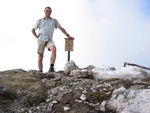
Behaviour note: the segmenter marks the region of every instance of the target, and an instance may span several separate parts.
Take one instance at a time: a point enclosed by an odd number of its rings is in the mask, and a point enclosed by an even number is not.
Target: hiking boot
[[[55,72],[55,69],[52,67],[50,67],[48,71],[50,73],[51,72]]]

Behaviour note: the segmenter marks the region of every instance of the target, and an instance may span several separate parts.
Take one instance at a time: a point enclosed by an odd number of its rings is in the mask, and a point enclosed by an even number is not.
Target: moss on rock
[[[12,106],[9,108],[12,108],[16,103],[17,105],[20,104],[22,106],[27,107],[31,106],[36,105],[46,100],[46,98],[47,94],[44,92],[47,92],[47,89],[45,85],[41,80],[41,79],[36,78],[32,76],[27,72],[19,69],[20,70],[13,70],[5,71],[0,73],[0,86],[3,86],[5,90],[0,91],[0,110],[9,106]],[[10,104],[14,103],[13,104],[13,105]]]
[[[89,92],[87,96],[87,100],[92,103],[100,103],[104,100],[107,100],[109,96],[109,95],[103,92]]]

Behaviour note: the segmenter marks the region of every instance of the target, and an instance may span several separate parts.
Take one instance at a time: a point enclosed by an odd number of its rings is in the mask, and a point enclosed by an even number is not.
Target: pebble
[[[48,103],[53,99],[49,98],[45,100],[47,101],[46,102]]]
[[[102,110],[103,112],[105,109],[106,101],[103,101],[100,106],[100,107]]]
[[[72,108],[66,106],[62,108],[65,110],[63,111],[67,111],[71,109]]]
[[[58,90],[59,89],[55,88],[51,90],[51,94],[53,95],[57,95],[58,94]]]
[[[55,104],[59,103],[55,100],[54,100],[50,103]]]
[[[84,101],[87,99],[86,95],[84,94],[83,93],[80,97],[81,100]]]

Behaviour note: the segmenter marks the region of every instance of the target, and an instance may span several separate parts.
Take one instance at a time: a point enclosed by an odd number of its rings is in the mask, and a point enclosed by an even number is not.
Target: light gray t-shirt
[[[34,29],[40,28],[39,29],[39,31],[40,35],[38,39],[44,41],[53,40],[54,27],[55,29],[56,27],[56,29],[60,27],[61,25],[60,24],[56,19],[52,18],[48,19],[42,18],[43,19],[39,19],[36,23],[34,27]]]

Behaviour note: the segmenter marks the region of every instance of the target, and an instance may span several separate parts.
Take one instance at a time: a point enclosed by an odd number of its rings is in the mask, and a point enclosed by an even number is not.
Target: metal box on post
[[[73,51],[74,42],[74,38],[65,38],[65,51],[68,51],[68,61],[70,61],[70,51]]]
[[[65,38],[65,51],[73,51],[73,46],[74,38]]]

